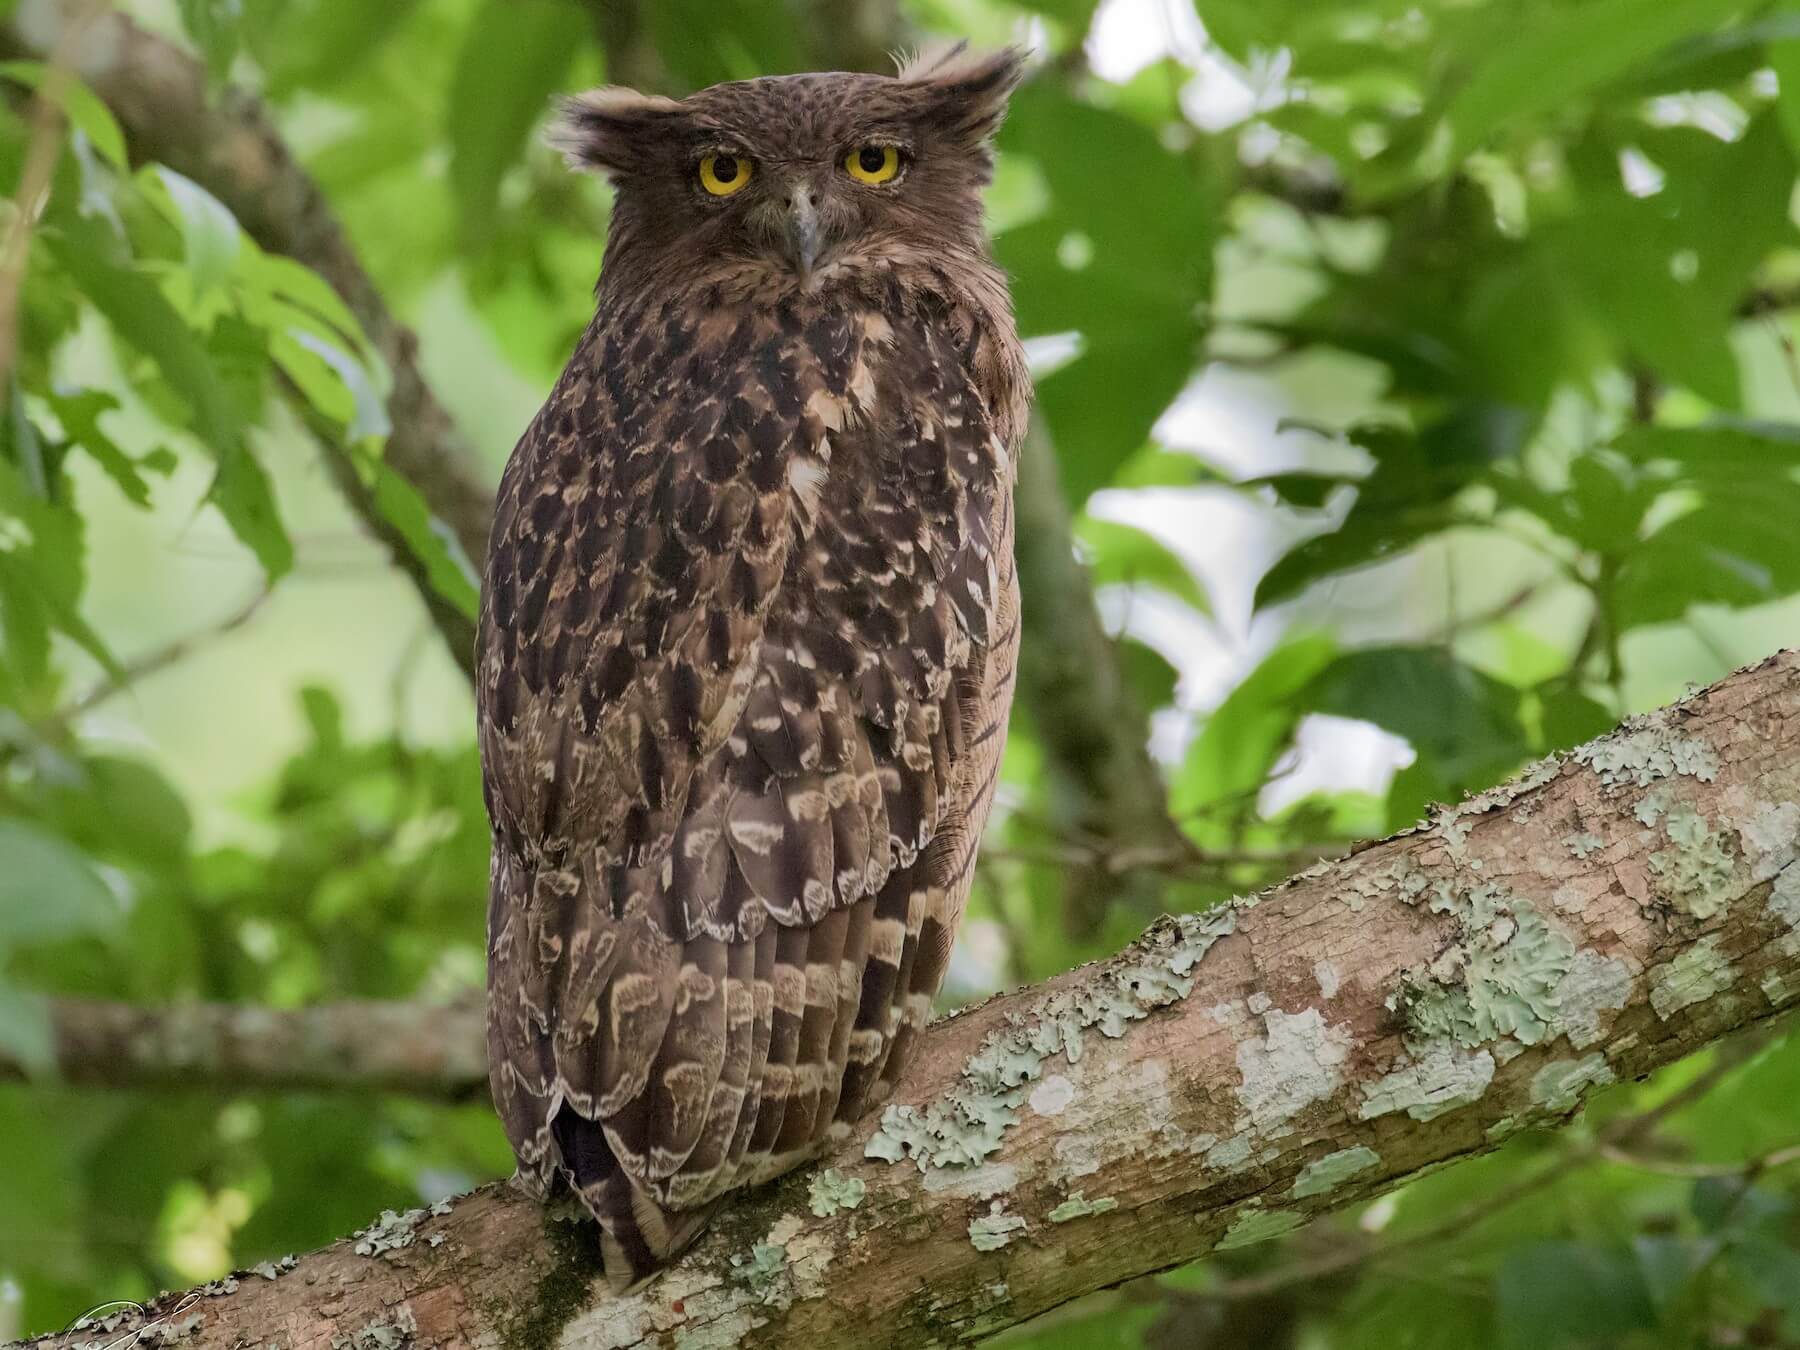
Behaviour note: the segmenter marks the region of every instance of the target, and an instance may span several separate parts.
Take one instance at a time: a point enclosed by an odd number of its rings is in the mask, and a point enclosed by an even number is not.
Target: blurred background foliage
[[[929,34],[1030,42],[1040,56],[1005,130],[990,214],[1039,379],[1039,455],[1056,455],[1048,521],[1068,518],[1095,590],[1108,667],[1069,678],[1123,681],[1125,760],[1151,747],[1154,824],[1099,830],[1055,704],[1025,701],[949,999],[969,998],[1109,951],[1161,908],[1197,908],[1266,883],[1800,638],[1800,266],[1794,193],[1800,137],[1800,5],[1729,0],[1199,0],[492,0],[144,0],[123,7],[150,31],[199,55],[219,106],[253,90],[337,216],[490,482],[586,321],[608,213],[605,186],[570,176],[534,135],[554,94],[610,79],[680,92],[715,80],[822,66],[879,68],[885,44]],[[339,1093],[268,1095],[205,1082],[155,1094],[58,1086],[43,995],[303,1005],[347,998],[478,999],[486,844],[467,684],[432,620],[473,613],[470,553],[384,458],[395,372],[331,284],[256,242],[213,192],[132,150],[102,100],[52,65],[20,58],[0,65],[0,226],[0,1050],[26,1077],[0,1086],[0,1333],[53,1329],[102,1299],[138,1297],[337,1238],[370,1218],[505,1174],[511,1159],[486,1106]],[[1599,1097],[1582,1124],[1416,1182],[1357,1213],[1074,1305],[1007,1338],[1027,1347],[1800,1345],[1800,1078],[1800,1043],[1772,1033]],[[1627,1150],[1599,1147],[1596,1132],[1698,1082],[1707,1085]],[[1043,648],[1092,606],[1082,594],[1028,596]],[[411,561],[403,572],[344,504],[346,472]],[[1454,1237],[1404,1244],[1467,1212]],[[1324,1255],[1328,1278],[1282,1279]]]

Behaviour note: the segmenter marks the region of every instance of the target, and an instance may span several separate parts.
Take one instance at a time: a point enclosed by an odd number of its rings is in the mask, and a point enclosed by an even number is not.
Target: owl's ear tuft
[[[627,175],[656,161],[655,144],[680,114],[680,105],[674,100],[609,85],[561,100],[555,117],[546,134],[546,141],[562,152],[572,167],[614,175]]]
[[[937,118],[954,134],[972,144],[984,144],[996,133],[1005,115],[1008,99],[1024,77],[1028,55],[1024,49],[1011,46],[992,51],[977,51],[962,42],[923,50],[900,63],[899,80],[929,95]]]

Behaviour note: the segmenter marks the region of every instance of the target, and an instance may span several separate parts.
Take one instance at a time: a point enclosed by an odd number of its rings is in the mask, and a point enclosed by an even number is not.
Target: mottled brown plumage
[[[889,77],[831,73],[725,84],[676,102],[609,88],[570,102],[560,136],[572,160],[611,174],[618,191],[593,322],[503,475],[487,570],[477,659],[480,735],[494,836],[489,925],[492,1090],[527,1184],[543,1194],[569,1185],[602,1224],[608,1276],[621,1287],[653,1273],[697,1234],[722,1194],[791,1169],[889,1094],[944,974],[998,768],[1018,641],[1010,492],[1028,392],[1004,283],[982,235],[979,194],[990,174],[989,142],[1020,69],[1017,56],[952,54]],[[846,161],[866,147],[865,166],[896,150],[888,182],[863,181]],[[718,196],[701,184],[705,157],[736,187]]]

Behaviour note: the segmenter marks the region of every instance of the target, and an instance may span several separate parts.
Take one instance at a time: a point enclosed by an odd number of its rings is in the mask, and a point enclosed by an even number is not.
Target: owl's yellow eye
[[[699,162],[699,178],[702,186],[710,194],[717,197],[729,196],[739,191],[749,182],[753,172],[751,161],[743,157],[724,154],[709,154]]]
[[[878,185],[890,182],[897,176],[900,165],[900,153],[897,147],[890,145],[866,144],[850,152],[844,162],[846,171],[855,179],[863,183]]]

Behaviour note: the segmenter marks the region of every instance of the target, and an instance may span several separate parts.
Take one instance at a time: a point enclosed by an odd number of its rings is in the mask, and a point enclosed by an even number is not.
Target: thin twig
[[[53,731],[68,724],[142,680],[184,660],[202,648],[244,627],[257,613],[269,597],[270,591],[264,587],[236,611],[209,628],[182,636],[141,655],[50,716],[39,728],[40,732]]]
[[[100,6],[91,2],[72,13],[53,45],[31,102],[29,142],[13,202],[13,215],[0,251],[0,396],[9,388],[17,354],[18,332],[18,307],[36,223],[47,203],[61,149],[63,105],[74,79],[72,67],[77,46]]]

